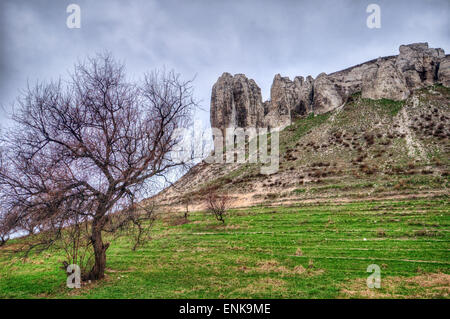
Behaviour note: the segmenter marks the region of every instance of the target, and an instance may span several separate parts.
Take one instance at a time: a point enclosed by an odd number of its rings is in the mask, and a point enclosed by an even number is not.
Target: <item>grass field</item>
[[[132,244],[127,237],[115,238],[107,252],[107,276],[104,281],[88,284],[77,290],[71,290],[65,287],[65,275],[60,267],[63,256],[60,251],[54,249],[31,257],[24,261],[12,252],[21,240],[13,241],[0,250],[0,298],[350,298],[355,297],[448,298],[450,291],[450,203],[447,197],[422,200],[356,202],[343,204],[306,204],[288,207],[255,207],[230,211],[225,226],[200,212],[191,214],[189,223],[176,225],[175,217],[160,218],[153,227],[151,241],[136,251],[131,250]],[[367,266],[375,263],[381,267],[381,289],[369,289],[366,284]]]

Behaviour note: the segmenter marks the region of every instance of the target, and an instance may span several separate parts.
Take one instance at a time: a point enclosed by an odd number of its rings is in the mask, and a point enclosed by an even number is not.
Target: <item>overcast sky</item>
[[[4,107],[0,112],[0,123],[5,123],[5,118],[10,105],[27,82],[34,83],[37,79],[48,80],[66,76],[77,59],[107,50],[125,63],[130,76],[139,77],[144,71],[162,67],[173,68],[187,78],[196,76],[195,85],[196,97],[201,100],[206,111],[198,116],[209,126],[209,105],[212,85],[223,72],[242,73],[255,80],[261,88],[264,100],[269,97],[270,86],[276,72],[284,76],[309,75],[316,76],[322,72],[330,73],[381,56],[397,54],[399,45],[415,42],[429,42],[430,47],[440,47],[450,53],[450,0],[393,1],[382,1],[332,0],[328,1],[198,0],[123,1],[109,0],[70,0],[0,0],[0,105]],[[71,2],[81,6],[81,29],[69,29],[66,25],[66,8]],[[366,25],[367,16],[366,9],[371,2],[381,6],[381,29],[369,29]]]

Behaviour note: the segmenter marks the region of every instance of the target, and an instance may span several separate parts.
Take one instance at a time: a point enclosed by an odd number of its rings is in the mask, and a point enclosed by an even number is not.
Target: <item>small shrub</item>
[[[382,229],[377,229],[376,233],[377,237],[386,237],[386,234],[384,230]]]
[[[425,229],[420,229],[422,230],[418,230],[414,231],[414,235],[417,236],[424,236],[433,237],[437,235],[436,231],[432,231]]]
[[[394,189],[396,190],[400,190],[405,188],[406,187],[406,183],[405,180],[402,180],[400,181],[394,185]]]
[[[222,222],[224,224],[225,222],[225,218],[227,208],[228,209],[231,199],[228,195],[219,195],[215,192],[211,192],[207,194],[206,201],[208,212],[212,214],[217,220]]]

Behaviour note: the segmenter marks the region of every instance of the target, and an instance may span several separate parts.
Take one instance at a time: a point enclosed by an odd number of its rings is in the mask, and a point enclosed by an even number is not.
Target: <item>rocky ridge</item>
[[[378,58],[331,74],[321,73],[314,79],[310,76],[305,77],[299,76],[295,77],[293,81],[279,74],[275,75],[271,89],[269,101],[262,102],[261,90],[253,79],[249,79],[243,74],[232,75],[224,72],[213,86],[211,100],[211,127],[223,129],[230,127],[262,127],[282,129],[291,124],[294,118],[312,113],[317,114],[323,114],[342,106],[353,93],[361,92],[363,98],[378,100],[383,98],[398,101],[406,100],[413,91],[422,88],[438,83],[450,87],[450,56],[445,54],[444,50],[440,49],[429,48],[427,43],[417,43],[406,45],[401,45],[399,49],[399,55]]]

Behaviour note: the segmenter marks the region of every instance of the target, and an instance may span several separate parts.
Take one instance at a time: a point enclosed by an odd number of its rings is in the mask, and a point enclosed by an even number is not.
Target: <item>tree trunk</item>
[[[94,221],[92,227],[92,241],[94,253],[95,261],[94,265],[87,277],[88,280],[96,280],[103,279],[106,266],[106,251],[109,247],[109,243],[104,244],[102,238],[101,230],[102,228],[98,222]]]

